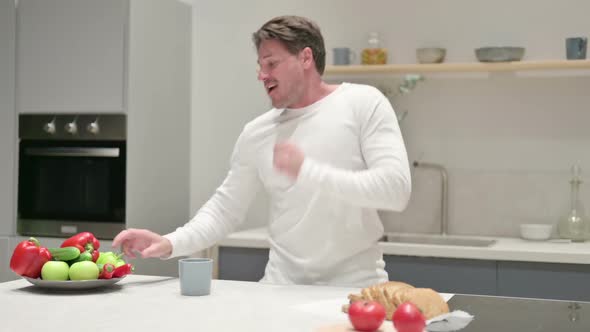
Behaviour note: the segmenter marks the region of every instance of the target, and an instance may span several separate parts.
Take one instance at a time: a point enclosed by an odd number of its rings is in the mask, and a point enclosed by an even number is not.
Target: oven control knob
[[[43,127],[44,132],[51,135],[55,134],[56,129],[55,126],[54,122],[52,121],[53,122],[46,123]]]
[[[100,132],[100,128],[98,123],[95,121],[87,125],[87,131],[92,134],[96,135]]]
[[[75,121],[73,121],[71,122],[66,124],[64,129],[65,129],[66,132],[73,135],[77,133],[77,125]]]

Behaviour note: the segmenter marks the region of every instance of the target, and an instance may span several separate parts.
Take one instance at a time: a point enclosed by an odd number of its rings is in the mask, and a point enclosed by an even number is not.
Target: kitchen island
[[[200,297],[180,296],[178,278],[135,275],[130,275],[115,285],[91,290],[46,290],[32,285],[24,279],[0,283],[0,297],[4,306],[2,313],[3,322],[0,326],[1,332],[28,331],[61,332],[66,331],[205,331],[209,332],[242,331],[270,332],[313,331],[323,326],[347,323],[347,316],[340,311],[349,293],[359,291],[355,288],[294,285],[273,285],[251,282],[213,280],[211,295]],[[476,319],[461,331],[493,332],[504,331],[538,332],[545,331],[590,331],[590,303],[523,299],[485,296],[456,295],[448,302],[452,310],[464,310],[474,315]]]

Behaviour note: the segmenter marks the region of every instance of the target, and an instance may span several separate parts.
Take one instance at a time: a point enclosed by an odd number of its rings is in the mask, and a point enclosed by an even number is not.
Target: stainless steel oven
[[[111,239],[125,227],[126,159],[126,116],[122,114],[62,114],[52,115],[24,114],[19,116],[19,143],[18,208],[17,232],[22,235],[66,237],[82,231],[89,231],[103,239]]]

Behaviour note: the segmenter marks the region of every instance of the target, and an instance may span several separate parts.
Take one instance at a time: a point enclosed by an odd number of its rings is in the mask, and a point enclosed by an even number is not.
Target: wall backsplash
[[[580,163],[585,181],[581,188],[582,201],[590,207],[590,71],[564,72],[440,74],[429,75],[409,94],[396,97],[392,102],[397,112],[409,111],[401,125],[410,159],[437,163],[446,166],[449,176],[449,233],[500,236],[517,236],[520,222],[557,223],[559,215],[568,212],[570,167],[575,161]],[[446,62],[475,62],[474,48],[489,45],[518,45],[527,47],[524,60],[565,59],[565,36],[590,35],[587,25],[588,1],[571,1],[567,5],[551,0],[496,1],[486,2],[468,0],[428,1],[375,0],[368,2],[354,0],[294,1],[258,0],[255,7],[238,1],[210,1],[195,2],[195,81],[193,125],[192,210],[196,211],[210,196],[226,175],[233,145],[243,125],[269,108],[269,103],[255,75],[256,54],[249,35],[269,18],[287,13],[309,16],[318,22],[324,33],[327,51],[327,63],[332,64],[332,47],[347,46],[358,51],[365,46],[368,32],[377,31],[389,53],[389,63],[415,63],[415,47],[442,46],[447,48]],[[440,180],[438,172],[413,168],[413,195],[408,209],[402,213],[382,212],[382,218],[387,231],[437,232],[440,215]],[[261,194],[241,229],[266,225],[266,199]],[[228,3],[232,3],[240,10],[227,11]],[[387,79],[397,85],[401,80],[401,76]],[[369,15],[361,17],[357,14],[369,9]],[[216,34],[206,32],[215,27]],[[227,98],[229,89],[233,98]]]
[[[438,163],[445,166],[449,174],[449,231],[453,234],[470,234],[500,236],[518,236],[520,223],[541,223],[556,224],[560,215],[568,211],[570,192],[569,182],[571,165],[577,162],[581,165],[585,181],[581,188],[581,200],[590,206],[590,111],[590,97],[585,92],[590,86],[590,77],[520,77],[515,74],[494,74],[485,78],[428,78],[409,95],[402,96],[403,100],[392,100],[397,109],[408,109],[408,115],[401,124],[410,159]],[[411,204],[402,214],[385,212],[381,214],[387,231],[438,232],[440,216],[440,174],[433,170],[413,169],[413,191]]]
[[[449,233],[467,235],[508,236],[518,236],[520,223],[530,223],[557,224],[558,218],[569,211],[569,172],[499,172],[458,169],[451,169],[449,173]],[[409,207],[402,213],[381,212],[381,216],[387,231],[399,232],[434,233],[439,231],[440,213],[440,186],[439,173],[414,169],[414,191]],[[586,185],[581,188],[583,201],[590,202],[590,186]]]

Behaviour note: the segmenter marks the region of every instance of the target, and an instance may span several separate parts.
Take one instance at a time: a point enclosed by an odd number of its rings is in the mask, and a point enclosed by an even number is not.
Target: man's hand
[[[125,255],[131,258],[136,258],[135,252],[139,252],[143,258],[148,258],[152,257],[157,258],[167,258],[172,252],[172,246],[169,240],[158,234],[144,229],[128,229],[121,232],[114,238],[112,246],[121,248]]]
[[[303,151],[296,145],[292,143],[288,142],[282,143],[277,143],[274,148],[273,163],[274,167],[284,174],[296,180],[300,171],[301,166],[305,158]]]

